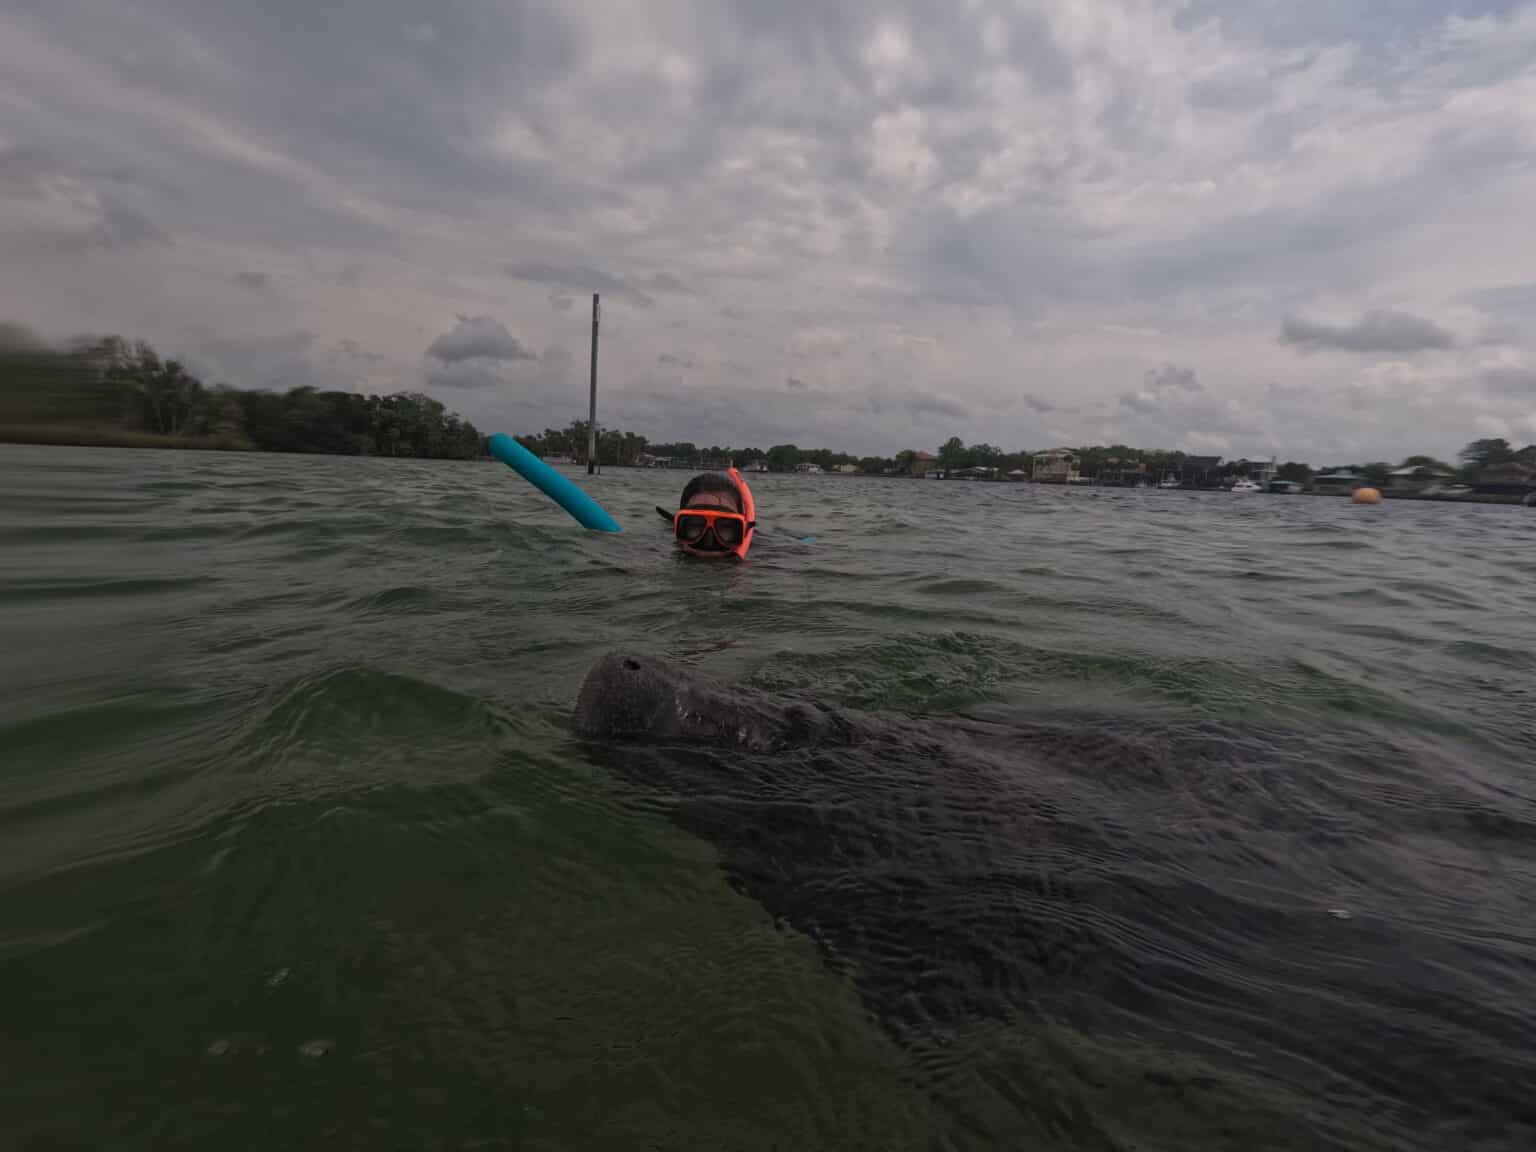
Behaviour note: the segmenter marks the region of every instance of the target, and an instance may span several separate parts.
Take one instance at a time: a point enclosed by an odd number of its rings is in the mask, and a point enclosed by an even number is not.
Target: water
[[[586,535],[500,465],[0,447],[0,1115],[13,1148],[1524,1148],[1536,1135],[1536,583],[1536,516],[1520,509],[1409,504],[1357,510],[1344,501],[786,476],[755,481],[767,535],[744,567],[679,561],[651,507],[674,499],[682,474],[611,473],[594,490],[629,532]],[[711,676],[847,709],[876,736],[865,746],[749,757],[700,748],[585,747],[569,733],[570,706],[587,665],[610,648],[665,654]]]

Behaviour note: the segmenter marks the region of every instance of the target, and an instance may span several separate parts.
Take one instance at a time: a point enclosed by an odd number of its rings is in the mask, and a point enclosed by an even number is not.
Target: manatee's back
[[[594,739],[656,739],[706,743],[723,748],[765,750],[846,738],[843,725],[833,722],[823,710],[808,704],[781,705],[750,689],[720,685],[664,660],[643,655],[611,653],[598,660],[590,669],[578,694],[573,722],[577,735]]]

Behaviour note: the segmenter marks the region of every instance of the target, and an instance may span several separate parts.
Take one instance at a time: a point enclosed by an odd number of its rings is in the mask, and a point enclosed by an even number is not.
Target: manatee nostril
[[[626,670],[635,671],[639,671],[641,667],[640,663],[636,660],[632,658],[625,658],[623,662],[623,666]]]

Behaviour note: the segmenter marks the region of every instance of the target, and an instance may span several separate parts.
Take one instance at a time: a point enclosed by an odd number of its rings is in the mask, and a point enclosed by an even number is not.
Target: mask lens
[[[700,516],[690,516],[686,515],[678,517],[675,530],[677,538],[688,543],[694,543],[701,539],[705,532],[708,525],[707,518]]]
[[[715,520],[713,527],[715,536],[721,545],[727,548],[734,548],[740,544],[743,536],[743,526],[741,522],[734,519],[720,518]]]

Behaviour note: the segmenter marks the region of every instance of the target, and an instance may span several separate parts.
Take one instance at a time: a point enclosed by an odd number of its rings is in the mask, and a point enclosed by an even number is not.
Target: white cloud
[[[472,360],[510,361],[536,358],[508,330],[502,323],[489,316],[461,316],[452,329],[436,337],[427,348],[426,354],[446,365]]]
[[[1536,236],[1523,224],[1536,197],[1536,2],[1454,17],[1427,3],[1366,15],[1364,5],[1187,0],[976,0],[966,5],[644,1],[560,6],[449,0],[433,8],[382,0],[372,22],[303,34],[265,6],[213,0],[192,11],[166,0],[117,7],[58,0],[0,16],[0,294],[19,320],[43,329],[130,330],[175,351],[222,341],[224,373],[272,376],[272,350],[303,329],[315,342],[282,373],[357,379],[322,351],[353,339],[373,357],[366,380],[465,388],[465,414],[489,424],[564,421],[585,404],[577,372],[567,395],[525,348],[586,345],[586,292],[604,293],[602,377],[618,408],[696,423],[714,412],[731,430],[688,429],[698,440],[830,440],[886,452],[944,431],[1007,445],[1133,437],[1287,455],[1450,453],[1492,421],[1517,432],[1526,416],[1523,365],[1535,363]],[[682,323],[689,333],[687,382],[655,376]],[[423,318],[448,314],[486,322],[458,336]]]

